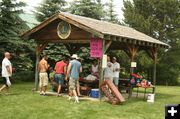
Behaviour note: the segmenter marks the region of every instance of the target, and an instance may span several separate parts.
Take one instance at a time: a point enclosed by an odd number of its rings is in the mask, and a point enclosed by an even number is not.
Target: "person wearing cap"
[[[57,82],[58,86],[57,92],[57,96],[60,96],[61,88],[61,87],[64,83],[64,79],[66,74],[66,71],[67,63],[66,63],[68,59],[64,59],[62,60],[57,62],[55,66],[55,81]]]
[[[116,57],[114,57],[112,58],[113,66],[113,82],[118,89],[119,80],[120,66],[120,65],[117,61]]]
[[[10,77],[12,77],[12,67],[11,63],[9,59],[11,58],[11,56],[9,52],[5,52],[4,55],[5,56],[2,62],[2,76],[4,85],[0,88],[0,92],[4,89],[6,88],[7,89],[7,93],[10,86],[11,86]]]
[[[69,63],[67,71],[66,80],[68,79],[68,75],[69,77],[69,88],[70,94],[73,94],[75,97],[75,103],[79,103],[79,100],[77,94],[76,89],[79,84],[78,85],[79,81],[78,82],[79,78],[79,75],[81,71],[82,73],[82,68],[81,64],[78,60],[78,56],[75,54],[74,53],[71,57],[72,59]],[[72,97],[72,95],[70,95],[69,101]]]
[[[113,64],[110,60],[110,57],[108,55],[107,60],[107,66],[104,71],[104,78],[106,79],[110,79],[113,83]]]

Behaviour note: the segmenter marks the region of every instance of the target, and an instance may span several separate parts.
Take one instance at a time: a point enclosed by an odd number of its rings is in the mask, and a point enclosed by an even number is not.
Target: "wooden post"
[[[36,61],[35,74],[35,88],[36,92],[38,89],[38,76],[39,78],[38,71],[38,64],[40,60],[40,55],[43,49],[46,47],[47,43],[42,43],[44,44],[37,43],[36,52]]]
[[[157,48],[155,47],[153,47],[147,50],[146,51],[149,56],[153,59],[153,84],[155,87],[156,83],[156,71],[157,57]]]
[[[130,63],[134,61],[136,55],[139,47],[134,45],[134,44],[129,45],[128,43],[127,48],[128,49],[124,50],[129,57],[131,62]],[[130,69],[130,73],[134,73],[134,68],[131,67]]]
[[[155,87],[156,83],[156,70],[157,58],[157,53],[156,56],[154,60],[153,73],[153,84]]]
[[[36,50],[36,61],[35,74],[35,89],[37,92],[38,88],[38,76],[39,78],[38,71],[38,64],[40,59],[40,55]]]
[[[101,60],[100,63],[100,71],[99,84],[99,98],[101,102],[102,98],[102,92],[100,88],[101,84],[102,84],[104,79],[103,80],[104,76],[104,68],[102,68],[103,58],[99,59]],[[103,47],[102,45],[103,50],[102,48],[103,52],[103,56],[105,52],[105,41],[106,40],[102,39],[102,43]]]

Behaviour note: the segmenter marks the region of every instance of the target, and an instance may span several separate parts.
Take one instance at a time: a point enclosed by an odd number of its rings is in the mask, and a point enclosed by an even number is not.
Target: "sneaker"
[[[69,102],[72,98],[70,95],[68,98]]]
[[[57,98],[58,97],[62,96],[62,94],[57,94]]]
[[[44,92],[41,94],[44,96],[48,95]]]
[[[79,101],[78,97],[75,97],[75,103],[79,103]]]

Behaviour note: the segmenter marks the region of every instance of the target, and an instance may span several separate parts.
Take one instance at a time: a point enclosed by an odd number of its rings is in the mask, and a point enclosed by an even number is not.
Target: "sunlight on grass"
[[[140,97],[138,98],[132,98],[128,100],[123,104],[119,105],[112,105],[106,102],[102,102],[84,101],[86,100],[80,101],[80,104],[75,104],[72,102],[68,102],[67,98],[51,96],[41,96],[38,94],[31,91],[33,84],[32,83],[28,83],[24,84],[13,84],[10,95],[6,95],[2,93],[0,95],[0,118],[3,119],[51,119],[49,118],[58,119],[164,119],[164,108],[165,104],[176,104],[180,103],[180,87],[172,87],[158,86],[156,92],[157,92],[155,98],[155,103],[148,103]]]

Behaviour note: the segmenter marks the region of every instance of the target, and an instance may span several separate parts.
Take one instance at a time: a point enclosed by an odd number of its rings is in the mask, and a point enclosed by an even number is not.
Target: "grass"
[[[14,84],[11,88],[11,95],[0,94],[0,119],[57,119],[164,119],[164,112],[165,108],[164,108],[166,104],[176,104],[180,103],[180,87],[172,87],[158,86],[156,89],[155,103],[148,103],[141,98],[132,98],[128,100],[123,104],[119,105],[112,105],[106,102],[81,101],[80,100],[80,104],[75,104],[62,97],[48,96],[41,96],[36,93],[32,93],[31,88],[32,90],[33,84],[31,83],[25,83],[21,84]]]

